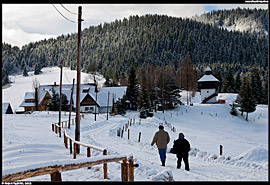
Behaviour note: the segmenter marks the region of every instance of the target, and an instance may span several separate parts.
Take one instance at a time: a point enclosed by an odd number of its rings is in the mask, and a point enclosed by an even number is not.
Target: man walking
[[[164,128],[161,124],[159,127],[159,131],[156,132],[153,138],[151,145],[152,147],[156,142],[156,144],[158,148],[159,153],[161,162],[162,162],[162,166],[165,166],[166,156],[167,144],[169,143],[170,139],[168,132],[164,131]]]
[[[177,162],[177,168],[180,169],[181,165],[182,158],[185,164],[185,170],[189,171],[188,153],[190,150],[190,145],[188,141],[184,138],[184,134],[183,133],[179,133],[179,137],[178,139],[174,141],[174,143],[173,147],[170,152],[176,154],[178,159]]]

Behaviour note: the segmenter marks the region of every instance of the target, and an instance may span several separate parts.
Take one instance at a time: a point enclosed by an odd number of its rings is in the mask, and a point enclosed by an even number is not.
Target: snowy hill
[[[194,106],[182,105],[173,110],[163,112],[155,112],[153,118],[142,119],[139,125],[139,112],[131,111],[124,116],[117,115],[106,120],[106,114],[99,114],[95,123],[93,114],[88,114],[81,121],[81,142],[102,147],[108,149],[108,155],[120,155],[133,154],[135,163],[140,165],[135,169],[134,174],[135,181],[268,181],[268,105],[258,105],[256,111],[250,114],[249,121],[245,121],[244,117],[240,116],[235,117],[231,115],[229,103],[235,99],[236,94],[219,94],[219,99],[225,99],[227,104],[200,104],[200,96],[198,92],[192,100]],[[64,160],[71,160],[72,156],[64,146],[63,139],[51,131],[51,124],[58,121],[58,112],[35,112],[28,115],[17,114],[9,115],[2,115],[2,160],[3,170],[2,175],[10,171],[16,171],[25,170],[25,166],[31,165],[36,166],[41,163],[50,163],[57,164]],[[158,129],[159,124],[163,124],[171,139],[167,148],[171,148],[179,132],[183,132],[190,143],[192,148],[189,154],[190,172],[185,171],[183,162],[181,169],[176,169],[176,159],[175,155],[167,153],[166,167],[162,167],[159,158],[157,147],[150,144],[155,133]],[[102,164],[88,169],[81,169],[62,173],[62,181],[104,181]],[[16,102],[17,94],[24,94],[24,90],[31,90],[33,76],[28,79],[16,76],[11,87],[3,90],[5,101]],[[120,163],[108,163],[108,177],[105,181],[121,181]],[[58,68],[50,68],[40,76],[40,83],[50,83],[57,82],[59,72],[52,72]],[[131,119],[135,119],[135,124],[130,125],[130,140],[125,130],[122,138],[117,136],[117,130],[125,125]],[[50,181],[50,174],[24,180],[41,181]],[[86,158],[86,148],[81,148],[81,154],[77,155],[78,160]],[[67,130],[68,134],[74,138],[75,127]],[[219,155],[219,146],[223,145],[223,155]],[[91,156],[101,156],[98,152],[92,151]],[[62,120],[68,120],[68,116],[63,113]],[[141,141],[138,143],[138,135],[141,131]],[[171,126],[176,127],[176,132],[171,131]],[[182,101],[185,102],[185,92],[183,92]],[[68,72],[66,77],[72,76]],[[64,82],[70,82],[68,78]]]
[[[244,32],[244,31],[248,32],[253,33],[253,32],[268,36],[268,10],[256,9],[244,9],[236,8],[238,9],[226,10],[219,10],[197,16],[197,15],[191,18],[193,19],[200,22],[206,23],[217,26],[221,28],[226,29],[230,31],[237,31]]]

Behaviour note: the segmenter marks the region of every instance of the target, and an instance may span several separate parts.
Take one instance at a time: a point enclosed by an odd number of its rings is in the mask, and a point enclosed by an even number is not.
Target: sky
[[[153,14],[166,15],[176,17],[188,18],[215,10],[222,9],[230,9],[239,7],[242,8],[257,8],[267,9],[269,4],[61,4],[35,4],[2,4],[2,42],[8,43],[14,46],[21,47],[31,42],[34,42],[50,38],[55,38],[63,34],[77,33],[78,27],[77,29],[78,24],[76,23],[78,18],[77,14],[79,6],[82,6],[82,19],[85,19],[82,23],[82,30],[91,26],[96,26],[105,22],[109,23],[120,19],[127,18],[132,15],[138,15]],[[66,20],[63,16],[67,18]]]

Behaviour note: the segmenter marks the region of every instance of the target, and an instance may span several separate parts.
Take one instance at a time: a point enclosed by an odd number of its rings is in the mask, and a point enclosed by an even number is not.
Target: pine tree
[[[64,94],[61,95],[62,100],[61,105],[61,110],[64,111],[69,111],[70,105],[69,107],[69,102],[66,95]],[[59,104],[59,100],[58,98],[58,102]]]
[[[251,81],[252,95],[255,97],[256,101],[257,104],[261,104],[262,103],[263,95],[262,81],[261,81],[258,68],[254,67],[252,72],[251,75]]]
[[[28,76],[28,74],[26,66],[25,65],[23,72],[23,76],[26,76],[24,77]]]
[[[115,104],[116,112],[117,114],[124,115],[126,114],[126,110],[128,109],[128,105],[127,100],[128,102],[126,95],[123,95],[123,97],[117,100]]]
[[[238,71],[235,76],[235,81],[234,79],[235,83],[234,93],[235,91],[235,93],[239,93],[240,88],[241,84],[241,79],[240,74]]]
[[[137,101],[139,92],[138,89],[138,85],[136,77],[136,72],[134,68],[134,66],[132,66],[130,72],[128,79],[128,85],[126,94],[128,101],[129,99],[130,105],[130,109],[133,110],[137,110],[137,106],[138,102]]]
[[[241,113],[246,112],[246,121],[248,121],[248,113],[253,112],[256,110],[256,105],[255,101],[256,101],[254,96],[252,94],[252,88],[251,88],[249,80],[247,76],[244,76],[242,80],[242,84],[240,88],[239,95],[237,96],[241,96],[238,98],[238,102],[240,105],[240,111],[243,112]]]
[[[54,90],[52,96],[52,100],[49,104],[48,107],[50,111],[59,111],[59,95],[57,92],[56,94]]]
[[[152,110],[150,104],[149,94],[148,93],[146,87],[147,89],[147,82],[145,76],[143,76],[142,79],[141,91],[140,91],[138,99],[138,107],[140,110],[140,118],[145,118],[149,116],[152,117],[153,115],[152,113],[151,115]]]
[[[41,73],[41,69],[40,64],[41,63],[37,62],[35,64],[34,70],[34,74],[37,75]]]
[[[222,92],[227,93],[232,93],[234,92],[235,84],[231,68],[230,66],[224,77]]]

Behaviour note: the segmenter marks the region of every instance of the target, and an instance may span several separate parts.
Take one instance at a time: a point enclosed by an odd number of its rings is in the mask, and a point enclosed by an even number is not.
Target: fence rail
[[[43,175],[50,174],[51,178],[51,181],[62,181],[61,174],[61,172],[69,171],[70,170],[74,170],[82,168],[89,167],[96,165],[103,164],[111,162],[117,162],[122,161],[121,166],[121,173],[122,181],[134,181],[134,173],[133,156],[105,156],[101,158],[99,157],[94,157],[83,162],[76,162],[78,163],[71,162],[60,165],[56,165],[41,167],[33,169],[30,169],[26,171],[9,174],[2,176],[2,181],[15,181],[24,179]],[[59,163],[64,163],[60,161]]]
[[[56,123],[52,124],[52,131],[56,133],[57,135],[59,132],[59,137],[61,137],[61,132],[63,132],[64,134],[64,143],[66,148],[68,148],[68,140],[69,142],[70,154],[74,153],[73,154],[73,159],[76,159],[77,153],[77,149],[76,149],[78,145],[82,146],[87,148],[87,157],[91,157],[91,149],[93,149],[102,152],[103,155],[107,155],[107,150],[104,148],[88,144],[87,144],[77,141],[68,135],[65,129],[64,130],[64,126],[65,128],[64,121],[59,125]],[[104,175],[104,179],[107,179],[107,163],[104,163],[103,166]],[[134,176],[134,171],[133,158],[132,156],[132,161],[129,162],[132,163],[132,167],[131,171]],[[80,119],[85,117],[83,113],[80,117]],[[134,177],[130,179],[133,181],[134,179]],[[89,170],[92,167],[88,167]],[[62,131],[61,130],[61,128],[63,128]],[[124,167],[122,168],[125,168],[125,164]]]

